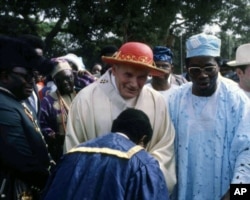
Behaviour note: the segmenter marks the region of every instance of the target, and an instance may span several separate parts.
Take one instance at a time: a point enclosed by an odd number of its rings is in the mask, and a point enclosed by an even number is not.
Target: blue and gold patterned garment
[[[163,174],[160,169],[158,162],[141,147],[136,145],[124,136],[116,133],[110,133],[81,144],[67,153],[61,160],[51,177],[44,193],[44,199],[62,200],[65,199],[71,200],[86,199],[106,199],[110,200],[125,199],[139,199],[141,200],[146,199],[150,200],[169,199],[167,188]]]

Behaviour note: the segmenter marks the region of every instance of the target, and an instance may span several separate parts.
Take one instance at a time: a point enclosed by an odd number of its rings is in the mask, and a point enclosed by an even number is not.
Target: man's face
[[[8,89],[20,100],[22,100],[26,99],[32,94],[33,88],[33,74],[31,70],[29,72],[27,69],[20,67],[15,67],[8,73],[9,75],[9,80],[7,88]]]
[[[237,74],[239,77],[240,81],[240,85],[243,87],[245,88],[243,89],[250,89],[250,65],[248,65],[244,71],[240,69],[237,69]]]
[[[163,61],[156,61],[155,63],[157,67],[158,68],[162,69],[166,71],[166,74],[159,76],[153,76],[152,78],[155,80],[159,80],[159,81],[161,80],[166,81],[171,73],[172,73],[173,65],[167,62]]]
[[[142,69],[144,68],[139,69],[129,65],[124,65],[120,64],[122,65],[116,65],[112,66],[112,72],[115,77],[117,87],[119,91],[121,96],[125,99],[130,99],[138,96],[140,93],[147,79],[149,72],[147,69]]]
[[[187,65],[188,72],[190,79],[193,83],[192,91],[194,95],[201,96],[211,96],[215,91],[217,87],[217,83],[216,83],[218,76],[219,69],[218,64],[215,59],[214,57],[202,56],[198,56],[200,57],[194,57],[190,58],[188,66]]]
[[[65,70],[58,72],[55,76],[54,78],[55,82],[55,83],[59,91],[62,95],[67,94],[69,94],[73,92],[74,90],[74,77],[72,71],[73,70]]]

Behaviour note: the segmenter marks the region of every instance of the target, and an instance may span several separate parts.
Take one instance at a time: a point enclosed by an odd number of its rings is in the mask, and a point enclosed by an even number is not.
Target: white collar
[[[111,71],[111,82],[113,86],[114,86],[116,91],[119,93],[118,89],[116,84],[115,77],[112,73]]]

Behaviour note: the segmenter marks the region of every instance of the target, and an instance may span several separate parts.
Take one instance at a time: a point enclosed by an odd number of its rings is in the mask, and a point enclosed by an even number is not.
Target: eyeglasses
[[[206,66],[202,68],[200,67],[189,67],[188,70],[189,74],[193,76],[196,76],[202,73],[202,72],[208,75],[212,75],[215,74],[217,68],[215,67],[217,66]]]

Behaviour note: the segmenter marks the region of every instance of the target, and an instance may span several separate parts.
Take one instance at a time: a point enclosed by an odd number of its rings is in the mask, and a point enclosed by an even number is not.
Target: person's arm
[[[235,132],[231,144],[230,155],[229,153],[233,174],[233,178],[231,182],[232,183],[243,183],[249,184],[250,182],[250,120],[249,122],[250,116],[250,103],[248,98],[246,102],[245,100],[244,102],[239,99],[237,103],[237,105],[234,109],[236,114],[234,119],[235,123]]]
[[[54,106],[50,103],[49,98],[50,100],[49,95],[48,97],[44,97],[41,102],[41,112],[39,121],[40,123],[41,130],[43,134],[46,139],[46,140],[55,139],[56,130],[55,129],[57,123],[56,116],[55,117],[52,111],[53,107]]]
[[[123,199],[131,199],[152,200],[157,200],[161,199],[168,200],[169,198],[169,194],[167,188],[167,187],[164,176],[160,168],[159,167],[158,162],[153,158],[151,158],[151,161],[142,164],[140,168],[129,180],[128,187],[126,191],[125,192],[125,198]]]
[[[75,91],[78,92],[85,87],[92,83],[96,80],[94,76],[87,71],[81,70],[77,71],[73,71],[74,77],[74,79]]]

